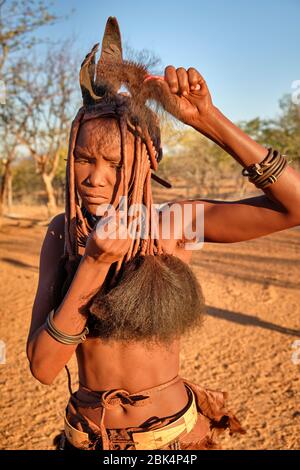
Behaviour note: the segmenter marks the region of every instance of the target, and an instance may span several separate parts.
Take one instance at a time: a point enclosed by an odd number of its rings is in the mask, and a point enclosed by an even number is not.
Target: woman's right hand
[[[196,128],[201,131],[201,126],[205,127],[206,123],[210,116],[214,111],[214,106],[212,100],[211,95],[205,80],[198,70],[192,67],[187,70],[182,67],[176,68],[171,65],[166,67],[164,77],[150,75],[145,78],[144,83],[150,82],[154,86],[158,87],[162,93],[162,104],[167,112],[171,113],[175,117],[185,124]]]
[[[119,221],[119,217],[116,213],[114,216],[104,217],[97,223],[92,231],[89,235],[86,244],[84,256],[103,263],[111,264],[123,258],[129,250],[132,240],[128,233],[127,226]]]

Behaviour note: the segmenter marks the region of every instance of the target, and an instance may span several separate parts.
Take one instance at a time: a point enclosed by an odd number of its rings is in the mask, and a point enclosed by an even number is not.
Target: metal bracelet
[[[75,345],[81,343],[86,340],[86,336],[89,332],[87,325],[84,329],[81,334],[75,335],[71,335],[61,332],[63,331],[58,330],[53,321],[54,313],[54,308],[49,314],[47,317],[46,324],[46,330],[50,335],[52,338],[61,343],[67,345]]]
[[[242,175],[247,176],[249,181],[254,184],[258,188],[263,189],[271,184],[275,183],[287,165],[288,162],[285,155],[281,155],[278,150],[273,150],[270,146],[267,156],[261,161],[263,162],[253,164],[242,170]]]
[[[270,175],[278,174],[285,164],[286,160],[284,156],[283,158],[279,153],[278,156],[271,166],[264,171],[262,175],[255,176],[250,178],[253,182],[258,184],[267,180]]]
[[[269,167],[270,167],[273,157],[273,150],[270,146],[270,148],[268,148],[268,153],[266,157],[259,163],[258,162],[250,165],[242,170],[242,175],[245,176],[251,177],[258,176],[262,175],[264,170]]]
[[[255,183],[258,188],[265,188],[271,184],[275,183],[287,165],[287,163],[288,163],[286,159],[283,159],[280,163],[280,165],[271,173],[273,174],[266,175],[266,176],[263,180],[256,183]]]

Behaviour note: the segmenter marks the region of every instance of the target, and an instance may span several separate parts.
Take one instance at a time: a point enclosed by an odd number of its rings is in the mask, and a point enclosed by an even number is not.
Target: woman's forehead
[[[88,146],[98,145],[111,147],[113,146],[119,148],[121,144],[121,138],[119,124],[117,120],[113,118],[96,118],[85,122],[81,125],[79,131],[77,139],[78,144]],[[126,140],[133,143],[134,139],[133,135],[129,132],[127,132]]]
[[[120,140],[120,132],[117,121],[113,119],[109,118],[99,118],[95,119],[92,119],[85,122],[80,126],[78,138],[88,140],[101,140],[105,142],[117,141]]]

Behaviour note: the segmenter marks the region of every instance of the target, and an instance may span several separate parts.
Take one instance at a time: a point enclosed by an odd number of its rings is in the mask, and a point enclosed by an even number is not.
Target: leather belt
[[[132,439],[137,450],[150,450],[159,449],[169,444],[170,444],[181,436],[190,432],[194,427],[198,418],[197,408],[194,394],[190,387],[186,385],[189,389],[192,395],[192,402],[185,413],[174,421],[158,429],[148,431],[132,432]],[[74,447],[81,449],[88,445],[90,443],[90,439],[88,433],[80,431],[73,427],[68,421],[65,415],[64,425],[65,423],[65,433],[68,440]]]

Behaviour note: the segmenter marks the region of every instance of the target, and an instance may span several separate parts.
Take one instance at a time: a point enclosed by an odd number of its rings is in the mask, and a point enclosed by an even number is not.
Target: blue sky
[[[72,36],[76,39],[74,47],[82,60],[94,43],[101,41],[108,16],[116,16],[119,22],[123,40],[136,50],[149,49],[161,58],[163,68],[170,64],[176,67],[195,67],[204,76],[210,89],[214,104],[232,121],[251,119],[257,116],[262,118],[275,117],[279,111],[278,100],[286,93],[292,93],[291,85],[294,80],[300,80],[300,0],[191,0],[187,1],[153,0],[145,1],[123,0],[60,0],[54,0],[52,10],[59,15],[69,14],[69,18],[61,20],[58,24],[42,29],[39,34],[63,39]]]

